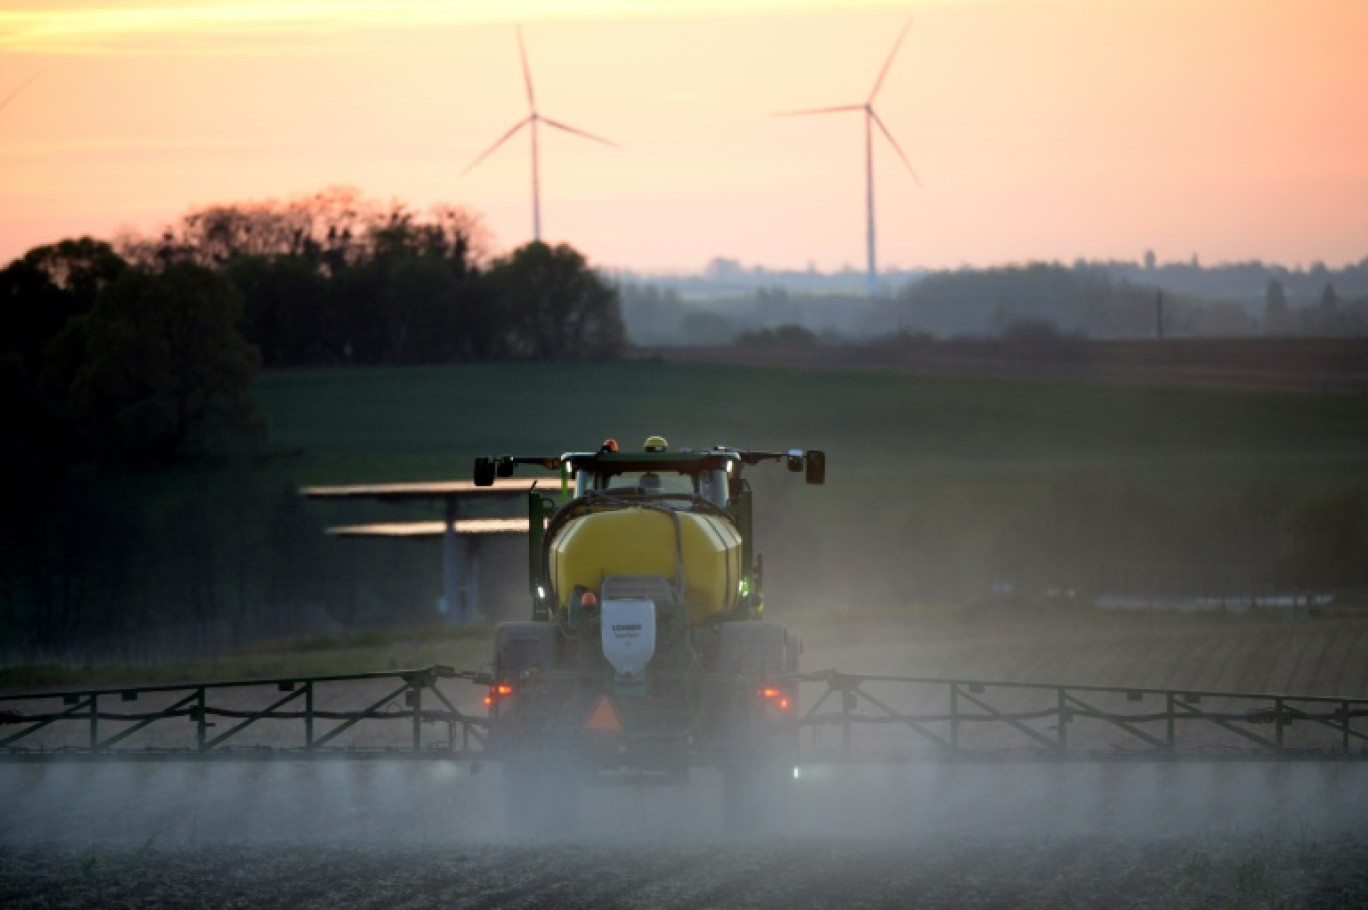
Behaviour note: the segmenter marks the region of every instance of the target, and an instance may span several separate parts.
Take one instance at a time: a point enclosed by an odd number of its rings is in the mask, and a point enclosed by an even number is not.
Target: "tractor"
[[[559,490],[533,487],[528,494],[531,619],[498,623],[495,629],[492,673],[488,676],[489,752],[502,763],[508,812],[515,825],[552,829],[573,823],[580,784],[588,781],[687,782],[692,767],[710,766],[722,769],[727,822],[736,828],[773,819],[798,748],[797,682],[801,641],[784,623],[765,618],[761,556],[754,551],[751,490],[742,472],[760,463],[781,463],[813,485],[825,482],[825,454],[820,450],[750,451],[724,447],[673,450],[662,437],[652,436],[639,451],[626,451],[610,438],[598,450],[548,457],[486,456],[475,460],[474,485],[485,487],[527,465],[559,473]]]

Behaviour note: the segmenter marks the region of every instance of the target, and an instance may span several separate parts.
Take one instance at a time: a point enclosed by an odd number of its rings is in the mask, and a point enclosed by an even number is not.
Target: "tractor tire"
[[[515,717],[491,728],[491,738],[498,741],[501,758],[502,791],[506,833],[513,839],[535,841],[559,840],[571,836],[578,827],[580,779],[572,759],[549,752],[543,743],[545,731],[536,728],[538,721]],[[522,675],[531,670],[555,671],[558,661],[558,630],[550,622],[500,622],[494,629],[495,675],[498,680],[511,682],[520,691]],[[528,698],[528,694],[518,691],[513,698]]]
[[[718,671],[725,674],[739,674],[758,678],[765,675],[776,675],[797,672],[800,643],[784,623],[772,621],[742,621],[723,623],[720,631]]]
[[[794,765],[799,743],[797,727],[773,727],[773,721],[766,716],[754,690],[767,678],[798,672],[799,642],[783,623],[768,621],[724,623],[720,634],[718,672],[745,680],[747,684],[730,694],[731,703],[726,706],[727,726],[722,770],[725,829],[733,836],[747,837],[781,832],[788,821]]]
[[[496,625],[494,635],[495,676],[501,679],[512,679],[525,670],[536,668],[551,670],[556,667],[558,634],[554,625],[547,622],[502,622]]]
[[[748,681],[757,689],[764,680],[798,672],[801,643],[785,624],[771,621],[747,621],[722,624],[717,669],[720,674]],[[760,755],[766,759],[777,756],[782,760],[791,760],[798,750],[799,734],[796,725],[773,730],[755,709],[754,691],[745,689],[732,693],[733,703],[723,707],[727,718],[729,751]],[[793,710],[794,718],[798,713],[795,705]]]

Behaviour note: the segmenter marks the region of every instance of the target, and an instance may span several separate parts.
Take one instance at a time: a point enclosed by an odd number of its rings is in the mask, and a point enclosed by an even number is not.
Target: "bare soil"
[[[1292,609],[1234,612],[1181,613],[1170,610],[1105,611],[1067,608],[1048,610],[1009,607],[930,611],[901,620],[891,611],[881,616],[842,611],[801,613],[786,619],[804,638],[804,669],[834,669],[856,673],[1024,682],[1368,697],[1368,613],[1344,610],[1340,615],[1312,615]]]
[[[961,907],[1350,908],[1368,901],[1367,842],[1360,821],[1368,807],[1368,769],[1357,767],[1219,766],[1095,766],[832,768],[798,784],[784,827],[764,835],[731,838],[717,830],[720,787],[705,774],[686,787],[598,788],[586,792],[582,826],[574,836],[529,840],[508,835],[499,800],[499,770],[389,765],[0,767],[0,795],[7,813],[0,839],[0,907],[565,907],[682,908]]]
[[[1350,838],[1290,845],[1183,839],[1137,843],[1105,839],[1046,839],[1030,842],[951,838],[907,843],[870,842],[694,845],[655,849],[632,846],[471,846],[454,850],[294,846],[277,849],[238,845],[191,851],[97,849],[81,851],[34,849],[0,851],[0,904],[10,908],[84,907],[497,908],[776,908],[1067,908],[1071,907],[1234,908],[1353,908],[1368,897],[1368,875],[1361,861],[1367,841]]]

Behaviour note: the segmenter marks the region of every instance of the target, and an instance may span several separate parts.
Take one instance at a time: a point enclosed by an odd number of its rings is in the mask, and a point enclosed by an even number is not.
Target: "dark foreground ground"
[[[1198,762],[1191,764],[804,767],[786,817],[770,834],[729,837],[721,831],[719,782],[703,772],[686,788],[596,788],[585,792],[580,829],[572,838],[514,839],[504,823],[497,766],[472,773],[464,766],[383,762],[196,766],[0,766],[0,907],[340,907],[774,908],[949,907],[1359,908],[1368,905],[1368,766]]]
[[[775,908],[950,907],[1359,908],[1368,897],[1367,838],[1343,837],[1324,840],[1231,839],[1213,836],[1132,842],[1105,838],[1044,838],[1030,842],[957,836],[896,843],[850,840],[647,847],[631,845],[349,847],[220,845],[196,850],[107,846],[74,850],[33,846],[0,852],[0,905],[8,907],[342,907]]]

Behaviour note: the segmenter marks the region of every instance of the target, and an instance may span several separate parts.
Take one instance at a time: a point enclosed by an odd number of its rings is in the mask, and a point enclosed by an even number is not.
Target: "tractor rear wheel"
[[[797,672],[799,644],[784,624],[767,620],[725,623],[720,633],[718,673],[738,680],[726,694],[723,773],[724,820],[728,833],[744,836],[779,831],[787,821],[799,734],[792,718],[797,717],[796,692],[787,710],[790,716],[773,716],[774,706],[768,705],[760,690],[776,678]]]

